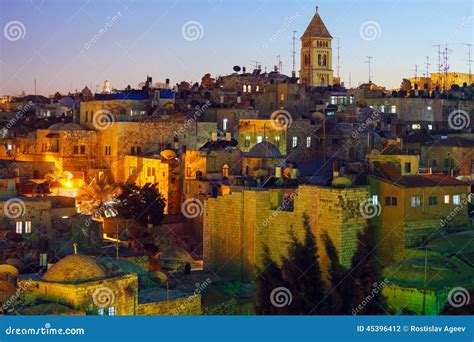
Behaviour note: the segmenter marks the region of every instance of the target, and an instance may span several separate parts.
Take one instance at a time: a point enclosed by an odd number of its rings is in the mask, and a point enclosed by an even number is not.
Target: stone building
[[[377,228],[380,257],[383,264],[387,265],[404,260],[407,256],[406,249],[421,246],[427,241],[451,229],[459,229],[467,227],[468,217],[468,200],[469,188],[466,183],[442,174],[432,174],[402,175],[400,170],[393,164],[387,163],[375,164],[374,173],[369,176],[369,181],[372,198],[371,204],[377,208],[377,215],[372,219]]]
[[[301,64],[300,75],[301,83],[307,86],[317,87],[321,86],[325,87],[333,85],[332,52],[332,37],[321,18],[318,12],[318,8],[316,8],[316,12],[301,38]]]
[[[180,212],[182,183],[180,177],[181,168],[179,159],[174,151],[166,150],[161,153],[151,154],[146,154],[142,156],[137,156],[127,155],[123,160],[124,165],[123,167],[126,172],[125,178],[117,178],[117,182],[124,183],[133,183],[141,187],[147,184],[154,185],[165,200],[166,204],[164,212],[167,214],[176,214]]]
[[[210,198],[205,202],[204,219],[204,266],[216,272],[222,277],[251,282],[255,276],[256,267],[261,266],[263,245],[268,245],[272,258],[279,263],[286,254],[290,237],[290,230],[293,230],[298,238],[303,238],[303,214],[307,214],[313,233],[317,239],[322,267],[327,270],[328,260],[320,237],[323,232],[327,232],[337,248],[342,264],[348,266],[357,245],[357,233],[364,229],[366,221],[359,211],[359,205],[368,195],[368,187],[350,187],[340,188],[335,186],[329,187],[304,185],[296,189],[245,190],[216,198]]]
[[[23,306],[33,308],[44,303],[62,305],[71,310],[73,314],[80,313],[90,315],[174,315],[201,314],[201,299],[200,295],[162,288],[143,271],[133,264],[121,260],[96,258],[80,255],[70,255],[55,263],[42,277],[23,275],[19,282],[19,286],[24,282],[28,282],[23,301]],[[48,314],[38,312],[35,314]]]
[[[247,152],[255,145],[264,141],[264,140],[277,147],[282,155],[287,155],[287,139],[288,124],[284,125],[278,125],[275,120],[265,119],[251,119],[247,120],[240,120],[238,130],[238,138],[240,151]]]
[[[471,183],[473,182],[474,168],[474,140],[468,139],[461,137],[449,137],[431,141],[429,141],[424,144],[421,149],[421,161],[434,172],[440,172],[456,176],[461,176],[465,180]]]

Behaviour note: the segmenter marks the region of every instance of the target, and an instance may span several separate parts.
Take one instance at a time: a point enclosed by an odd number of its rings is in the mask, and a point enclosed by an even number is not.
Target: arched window
[[[247,92],[247,85],[243,85],[243,91],[244,93]]]
[[[323,56],[322,65],[325,66],[327,65],[327,56],[324,54]]]
[[[306,54],[304,57],[304,62],[305,66],[308,66],[310,64],[310,60],[309,55]]]
[[[248,85],[248,92],[251,93],[252,91],[252,86],[250,85]]]
[[[322,64],[322,59],[321,54],[318,54],[318,66],[321,66]]]

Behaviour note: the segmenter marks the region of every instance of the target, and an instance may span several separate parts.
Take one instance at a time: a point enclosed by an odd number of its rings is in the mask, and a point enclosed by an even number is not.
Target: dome
[[[54,282],[75,282],[93,279],[102,278],[106,276],[105,270],[92,258],[80,255],[70,255],[60,260],[49,269],[43,276],[43,280]]]
[[[344,177],[340,176],[342,177],[337,177],[333,179],[332,184],[333,187],[342,188],[348,187],[351,186],[352,182],[352,180],[346,177]]]
[[[191,256],[187,251],[180,247],[167,247],[162,251],[161,255],[160,260],[167,261],[192,262],[194,260]]]
[[[252,158],[282,158],[282,155],[277,147],[273,144],[267,141],[263,141],[253,146],[249,151],[246,156]]]

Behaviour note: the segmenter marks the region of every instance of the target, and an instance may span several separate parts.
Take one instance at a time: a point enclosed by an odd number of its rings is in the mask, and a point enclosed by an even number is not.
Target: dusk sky
[[[77,0],[0,0],[0,21],[2,32],[0,39],[0,95],[17,95],[23,91],[33,94],[35,77],[37,81],[37,93],[47,95],[58,91],[65,93],[91,85],[94,92],[107,78],[114,88],[135,87],[149,74],[155,82],[162,82],[169,77],[172,85],[182,80],[197,82],[207,71],[214,76],[230,74],[234,65],[246,66],[249,71],[255,59],[270,71],[278,63],[276,55],[281,55],[284,73],[291,74],[292,35],[294,30],[298,32],[296,69],[299,69],[300,38],[315,12],[316,1],[294,0],[263,1],[259,0],[233,0],[153,1],[105,0],[99,1]],[[436,49],[433,45],[448,42],[451,71],[468,72],[466,43],[473,42],[473,2],[468,0],[434,1],[331,1],[317,1],[320,14],[333,37],[333,66],[336,76],[337,36],[340,40],[340,75],[348,87],[350,72],[353,87],[368,80],[368,67],[366,56],[373,56],[372,76],[375,83],[389,87],[398,87],[402,78],[414,75],[417,63],[419,76],[425,72],[425,55],[430,57],[430,71],[435,72],[438,64]],[[12,21],[17,21],[24,25],[24,38],[7,40],[6,25]],[[182,26],[191,21],[197,22],[198,36],[183,36]],[[375,29],[375,36],[362,37],[360,28],[365,23]],[[110,27],[104,32],[107,22]],[[94,36],[100,37],[94,42]]]

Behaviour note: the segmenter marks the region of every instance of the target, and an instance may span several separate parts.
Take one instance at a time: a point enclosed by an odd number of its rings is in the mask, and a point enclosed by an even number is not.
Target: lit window
[[[459,195],[453,195],[453,204],[456,205],[460,205],[461,203],[461,196]]]
[[[331,96],[331,103],[332,105],[336,105],[337,103],[337,97],[335,96]]]
[[[417,130],[421,129],[421,124],[412,124],[412,126],[411,126],[413,130]]]
[[[384,113],[385,111],[385,107],[386,106],[382,105],[380,107],[380,112]]]
[[[225,131],[227,130],[227,126],[228,120],[229,119],[225,118],[223,120],[223,130]]]
[[[31,221],[26,221],[25,224],[25,232],[26,234],[30,234],[31,232]]]
[[[449,204],[450,202],[450,195],[445,195],[444,198],[444,202],[445,204]]]
[[[102,308],[98,309],[98,315],[104,315],[104,310],[105,309]]]
[[[257,136],[257,143],[261,143],[263,141],[263,137],[261,136]]]
[[[260,90],[260,88],[257,84],[256,88],[256,92],[259,92]]]
[[[247,135],[245,138],[245,147],[250,147],[250,144],[251,140],[250,136]]]
[[[378,195],[373,195],[372,198],[372,204],[374,205],[378,205],[379,203],[378,199]]]
[[[391,108],[391,113],[395,114],[397,111],[396,105],[392,105]]]
[[[306,147],[309,148],[311,147],[311,137],[308,136],[306,139]]]
[[[352,94],[349,98],[349,103],[352,104],[353,104],[354,100],[354,96]]]
[[[280,94],[280,101],[285,101],[285,94]]]
[[[292,147],[295,148],[297,147],[298,143],[298,137],[294,136],[293,138],[292,136]]]
[[[245,85],[243,85],[243,91],[244,93],[247,92],[247,86]]]
[[[248,85],[248,92],[251,93],[252,91],[252,86],[250,85]]]
[[[430,111],[432,110],[432,107],[431,106],[427,106],[427,110]]]
[[[115,307],[111,306],[113,307],[109,307],[108,310],[108,315],[111,316],[115,316],[116,312],[116,311]]]
[[[411,199],[411,207],[416,208],[421,207],[421,197],[417,196],[412,196]]]
[[[23,224],[21,221],[17,221],[19,222],[16,222],[16,233],[18,234],[22,234],[23,230],[22,228]]]
[[[428,125],[428,130],[433,130],[433,125],[429,124]]]
[[[222,176],[224,177],[228,177],[229,175],[229,167],[226,163],[223,167],[222,172]]]
[[[274,139],[275,144],[278,148],[280,144],[280,136],[275,136]]]

